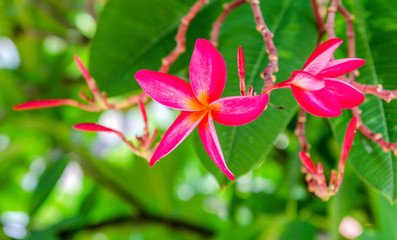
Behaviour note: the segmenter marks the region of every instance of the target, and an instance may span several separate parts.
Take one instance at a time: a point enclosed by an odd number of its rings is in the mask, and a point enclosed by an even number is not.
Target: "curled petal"
[[[349,109],[355,107],[359,105],[364,101],[365,97],[365,95],[353,86],[348,83],[341,80],[336,79],[332,78],[324,78],[325,82],[325,88],[335,96],[338,100],[339,104],[342,109]]]
[[[317,169],[310,158],[304,153],[303,152],[299,152],[299,155],[302,162],[306,169],[312,174],[317,175]]]
[[[183,112],[179,115],[175,121],[170,127],[165,134],[154,153],[150,161],[150,166],[152,166],[161,158],[165,156],[177,147],[195,128],[203,118],[207,114],[203,111],[199,112]]]
[[[77,106],[77,102],[75,100],[69,99],[49,99],[47,100],[37,100],[29,101],[13,107],[13,110],[24,110],[39,109],[44,108],[55,107],[65,105]]]
[[[365,64],[365,60],[357,58],[347,58],[343,59],[340,59],[332,61],[331,61],[316,75],[319,76],[328,77],[333,78],[341,76],[350,72],[364,65]]]
[[[327,64],[331,58],[334,52],[337,48],[343,41],[344,40],[335,38],[327,41],[322,44],[316,48],[305,63],[302,69],[302,70],[310,73],[314,75],[315,75],[321,71]]]
[[[208,154],[218,167],[230,180],[234,180],[235,178],[232,172],[228,168],[225,161],[220,145],[215,129],[213,121],[208,113],[205,118],[201,121],[198,128],[200,137],[203,144]]]
[[[211,117],[217,122],[224,125],[232,126],[236,126],[246,124],[251,122],[258,118],[265,109],[268,102],[269,98],[268,94],[263,94],[256,96],[239,96],[227,97],[219,99],[210,104],[211,112]]]
[[[164,105],[178,110],[187,111],[195,111],[202,110],[203,107],[196,98],[193,92],[191,87],[188,83],[181,79],[175,76],[169,74],[147,70],[139,70],[135,75],[136,80],[145,92],[152,98],[156,101]]]
[[[355,117],[353,117],[349,123],[348,127],[347,127],[346,131],[342,148],[342,150],[340,162],[340,167],[345,165],[344,164],[345,160],[346,160],[353,142],[355,136],[357,123],[357,118]],[[341,171],[341,169],[338,170]]]
[[[291,89],[294,96],[302,108],[311,114],[321,117],[334,117],[338,116],[342,114],[340,105],[337,98],[332,94],[324,88],[320,90],[316,91],[310,91],[304,90],[293,85],[291,85]]]
[[[294,71],[292,74],[290,84],[303,89],[311,91],[321,90],[324,86],[324,81],[315,77],[312,75],[306,72],[302,71]]]
[[[207,40],[203,39],[198,39],[196,42],[193,54],[191,59],[190,66],[189,74],[192,87],[193,91],[200,102],[206,105],[220,97],[224,89],[226,80],[226,66],[223,58],[216,48]]]

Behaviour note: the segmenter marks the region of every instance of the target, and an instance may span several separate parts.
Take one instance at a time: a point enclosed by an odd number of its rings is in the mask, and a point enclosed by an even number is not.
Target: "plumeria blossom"
[[[272,89],[279,88],[285,88],[290,87],[295,98],[303,109],[314,115],[322,117],[335,117],[341,115],[341,109],[349,109],[358,106],[364,101],[365,95],[350,84],[336,78],[352,71],[360,67],[366,63],[363,59],[355,58],[347,58],[335,60],[331,60],[334,52],[344,40],[335,38],[325,42],[316,48],[305,63],[302,70],[292,72],[291,78],[288,80],[273,86]]]
[[[234,176],[227,166],[224,158],[214,125],[214,120],[221,124],[232,126],[242,125],[253,121],[262,113],[266,106],[269,98],[268,94],[264,94],[256,96],[237,96],[220,98],[225,86],[226,78],[226,66],[223,58],[214,46],[208,41],[204,39],[197,39],[191,60],[189,72],[190,78],[190,84],[179,78],[169,74],[147,70],[141,70],[136,73],[135,77],[142,89],[152,98],[156,101],[171,108],[182,111],[175,121],[166,132],[154,153],[150,161],[150,166],[152,166],[161,158],[167,155],[174,149],[198,126],[199,134],[204,147],[211,158],[220,169],[229,179],[233,180]]]
[[[345,162],[347,158],[355,136],[357,123],[357,118],[353,117],[347,127],[342,148],[341,156],[338,167],[338,171],[332,170],[330,182],[327,187],[322,165],[319,161],[317,168],[309,157],[309,156],[302,152],[299,153],[299,155],[304,167],[303,170],[306,174],[306,180],[308,184],[309,191],[313,192],[324,201],[328,200],[331,196],[337,193],[342,182],[344,172]]]

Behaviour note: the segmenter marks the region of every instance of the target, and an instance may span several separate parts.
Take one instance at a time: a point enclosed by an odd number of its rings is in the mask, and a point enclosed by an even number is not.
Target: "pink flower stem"
[[[301,151],[307,155],[309,155],[310,144],[309,144],[305,134],[306,119],[307,121],[306,115],[306,111],[302,108],[300,108],[299,111],[298,115],[297,124],[295,131],[296,132],[294,132],[298,139],[298,141],[301,147]]]
[[[109,104],[107,100],[107,97],[106,92],[102,92],[101,96],[102,98],[103,103],[107,109],[114,109],[114,105]]]
[[[84,101],[92,105],[96,104],[95,103],[93,99],[88,97],[85,93],[81,92],[79,92],[78,96]]]
[[[144,147],[143,145],[144,150],[148,150],[153,143],[158,133],[158,129],[155,129],[151,137],[148,141],[145,142]]]
[[[316,0],[310,0],[313,11],[316,21],[318,29],[318,34],[317,45],[320,45],[322,36],[323,36],[325,29],[322,17],[321,16],[319,11],[319,7]]]
[[[65,104],[79,108],[86,111],[93,112],[99,112],[103,110],[101,107],[95,106],[86,105],[76,101],[77,100],[69,99],[68,100]]]
[[[234,9],[243,4],[247,2],[247,0],[236,0],[236,1],[229,3],[223,5],[224,10],[214,23],[213,26],[210,36],[210,40],[212,44],[216,47],[218,46],[218,42],[220,29],[223,24],[224,21],[230,12]]]
[[[120,102],[116,104],[115,104],[114,108],[117,109],[127,109],[134,105],[138,103],[138,99],[141,99],[142,102],[146,102],[148,99],[148,95],[144,92],[143,92],[138,95],[130,96],[128,96],[125,100]]]
[[[273,39],[274,35],[270,31],[266,25],[260,7],[260,0],[250,0],[250,2],[256,24],[257,31],[261,33],[263,37],[266,47],[268,54],[269,62],[267,67],[261,75],[265,82],[262,92],[263,93],[276,82],[276,77],[272,74],[278,71],[278,57],[277,50],[274,44]]]
[[[170,67],[183,52],[185,52],[186,46],[186,33],[190,24],[193,19],[197,14],[204,4],[208,3],[208,0],[198,0],[190,9],[188,13],[181,19],[181,23],[179,26],[178,31],[175,37],[176,45],[176,46],[171,52],[169,55],[162,59],[162,64],[158,72],[162,72],[166,73],[168,72]]]

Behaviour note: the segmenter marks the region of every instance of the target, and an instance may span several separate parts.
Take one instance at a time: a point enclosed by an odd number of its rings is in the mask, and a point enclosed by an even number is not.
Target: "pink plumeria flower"
[[[335,38],[325,42],[315,49],[306,62],[301,70],[292,72],[291,78],[284,82],[275,85],[271,88],[283,88],[290,87],[295,98],[303,109],[314,115],[322,117],[335,117],[342,114],[341,109],[349,109],[358,106],[364,101],[365,95],[350,84],[336,78],[352,71],[360,67],[365,64],[365,60],[357,58],[347,58],[335,60],[331,60],[334,52],[344,40]]]
[[[343,177],[344,173],[345,163],[354,140],[357,124],[357,118],[353,117],[349,123],[346,131],[342,148],[341,156],[338,167],[338,171],[332,170],[329,184],[327,187],[322,165],[319,161],[317,167],[315,166],[309,156],[302,152],[299,153],[299,155],[304,167],[304,171],[307,175],[306,180],[308,184],[309,191],[313,192],[324,201],[328,200],[331,196],[337,193],[342,182]]]
[[[150,166],[152,166],[161,158],[167,155],[181,143],[197,126],[201,140],[207,152],[211,158],[220,169],[229,179],[234,180],[234,176],[227,166],[224,158],[214,125],[213,120],[221,124],[232,126],[242,125],[253,121],[262,113],[266,106],[269,98],[268,94],[264,94],[250,97],[246,96],[237,96],[220,98],[225,86],[226,78],[226,66],[223,58],[214,46],[208,41],[204,39],[197,39],[190,64],[190,84],[179,78],[169,74],[147,70],[141,70],[136,73],[135,77],[142,88],[149,96],[158,102],[169,107],[182,111],[175,121],[168,130],[159,144],[150,161]]]

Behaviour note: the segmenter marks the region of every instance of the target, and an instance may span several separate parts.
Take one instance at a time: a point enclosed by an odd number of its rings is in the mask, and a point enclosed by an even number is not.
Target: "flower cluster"
[[[147,118],[143,103],[139,97],[135,102],[139,104],[145,123],[144,137],[137,137],[140,146],[135,146],[130,142],[118,131],[92,123],[85,123],[74,125],[75,129],[98,132],[102,131],[115,133],[127,143],[136,154],[147,159],[151,167],[159,160],[171,152],[197,127],[202,142],[207,153],[222,172],[232,181],[235,177],[228,167],[222,152],[215,128],[214,121],[224,125],[236,126],[250,123],[260,116],[268,104],[270,91],[280,88],[291,88],[292,93],[303,109],[314,115],[322,117],[333,117],[341,115],[341,110],[356,107],[364,101],[365,95],[348,83],[336,78],[360,67],[366,62],[362,59],[352,58],[331,60],[335,50],[343,41],[339,39],[332,39],[322,44],[311,54],[301,70],[292,72],[290,79],[273,85],[258,95],[254,94],[252,86],[246,91],[244,79],[245,75],[244,58],[242,48],[238,48],[238,74],[240,81],[240,96],[234,96],[221,98],[226,82],[226,67],[224,59],[218,51],[207,39],[197,39],[191,60],[189,72],[190,84],[178,77],[166,73],[147,70],[141,70],[135,73],[135,78],[146,94],[156,101],[171,108],[182,111],[178,117],[166,132],[155,150],[151,150],[157,131],[150,137],[147,125]],[[310,189],[322,198],[326,198],[336,191],[340,184],[343,173],[344,163],[353,140],[356,122],[355,117],[351,122],[347,131],[338,175],[333,171],[331,182],[332,192],[327,190],[321,164],[316,168],[307,155],[301,152],[300,156],[303,163]],[[88,106],[71,99],[61,99],[32,101],[13,107],[17,110],[23,110],[64,105],[73,105],[89,111],[97,111],[119,107],[106,102],[106,95],[100,94],[94,81],[77,56],[76,61],[93,94],[93,98],[82,97],[87,100]]]

